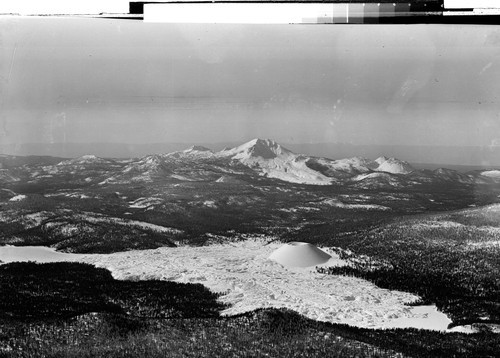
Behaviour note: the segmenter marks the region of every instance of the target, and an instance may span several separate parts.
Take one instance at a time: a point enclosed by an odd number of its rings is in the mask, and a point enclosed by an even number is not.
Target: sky
[[[99,142],[122,143],[197,143],[242,142],[258,137],[289,143],[341,143],[371,145],[389,145],[500,146],[500,29],[492,26],[455,25],[249,25],[159,24],[137,21],[79,18],[0,17],[0,143],[7,145],[29,143],[90,143]]]

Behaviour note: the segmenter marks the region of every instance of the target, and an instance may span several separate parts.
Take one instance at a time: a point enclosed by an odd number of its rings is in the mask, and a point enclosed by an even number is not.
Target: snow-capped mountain
[[[123,170],[124,173],[133,172],[144,173],[151,172],[155,172],[166,169],[164,165],[164,161],[162,155],[153,155],[146,156],[142,158],[127,165]]]
[[[240,181],[239,175],[252,173],[265,177],[293,183],[314,185],[347,184],[351,183],[358,187],[366,188],[401,187],[436,181],[456,181],[460,183],[467,183],[479,180],[488,181],[497,174],[493,171],[472,176],[445,169],[433,171],[417,170],[407,162],[396,158],[380,157],[374,160],[360,157],[333,159],[309,156],[295,153],[270,139],[254,139],[241,145],[215,152],[208,148],[200,146],[194,146],[182,151],[158,155],[150,155],[128,163],[118,175],[112,175],[105,183],[147,182],[157,179],[171,179],[193,181],[207,180],[219,182],[219,178],[223,177],[222,182]]]
[[[365,173],[380,172],[395,174],[409,174],[415,170],[409,163],[393,158],[380,157],[375,160],[358,157],[334,160],[326,158],[320,158],[296,154],[272,140],[266,139],[255,139],[237,147],[220,151],[218,155],[228,157],[261,172],[265,176],[295,183],[322,185],[326,185],[358,176]]]
[[[374,160],[361,157],[334,159],[297,154],[270,139],[254,139],[241,145],[215,152],[208,148],[200,146],[194,146],[182,151],[149,155],[137,159],[121,160],[104,159],[93,155],[87,155],[46,165],[50,160],[45,157],[42,165],[30,167],[25,165],[6,169],[0,169],[0,181],[5,183],[17,181],[24,177],[34,181],[41,180],[54,180],[60,175],[69,175],[75,180],[87,183],[114,184],[124,184],[136,182],[172,181],[196,181],[238,183],[247,183],[264,177],[298,184],[321,185],[353,185],[360,188],[397,188],[417,185],[448,182],[462,184],[486,184],[500,181],[500,170],[493,169],[463,173],[448,169],[426,170],[417,170],[407,162],[396,158],[380,157]],[[21,164],[25,161],[18,158],[13,158]],[[10,157],[3,160],[13,162]]]
[[[317,171],[308,167],[307,164],[308,157],[298,155],[269,139],[255,139],[244,144],[234,148],[221,151],[217,154],[222,157],[228,157],[241,163],[255,170],[259,171],[261,175],[294,183],[321,185],[327,185],[332,183],[332,179]]]
[[[377,167],[373,166],[373,170],[381,172],[385,172],[395,174],[409,174],[415,170],[408,162],[399,160],[400,159],[392,158],[380,157],[373,161],[379,165]]]
[[[234,159],[240,160],[242,162],[246,162],[251,163],[257,160],[264,159],[273,159],[279,157],[282,159],[292,159],[297,156],[291,151],[283,147],[279,144],[269,139],[253,139],[253,140],[231,149],[226,149],[220,152],[223,155],[230,156]]]
[[[182,151],[178,151],[170,153],[164,155],[164,158],[189,159],[200,159],[213,157],[214,153],[211,149],[201,146],[194,146]]]
[[[62,161],[55,165],[45,166],[43,168],[43,173],[52,175],[59,173],[65,173],[74,174],[87,171],[92,172],[94,176],[99,172],[103,173],[109,170],[113,170],[116,163],[112,160],[99,157],[92,155],[84,155],[79,157]]]
[[[101,184],[116,183],[141,182],[151,182],[155,176],[168,176],[172,171],[165,161],[163,155],[153,154],[155,155],[150,155],[140,158],[129,163],[117,173],[104,180]]]

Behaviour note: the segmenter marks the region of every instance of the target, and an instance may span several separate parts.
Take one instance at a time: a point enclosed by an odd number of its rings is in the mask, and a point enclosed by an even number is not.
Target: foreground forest
[[[442,333],[414,329],[374,330],[317,322],[283,309],[260,310],[232,317],[221,317],[219,313],[223,307],[214,295],[200,285],[152,281],[138,282],[122,282],[113,280],[108,271],[77,263],[56,263],[50,264],[15,263],[0,266],[0,314],[2,318],[0,325],[0,357],[133,357],[189,357],[206,356],[229,357],[265,356],[280,357],[460,357],[496,357],[500,343],[500,335],[485,331],[474,334]]]

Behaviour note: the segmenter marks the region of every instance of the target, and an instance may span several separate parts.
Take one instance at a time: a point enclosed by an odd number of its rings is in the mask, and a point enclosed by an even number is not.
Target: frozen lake
[[[423,306],[411,307],[404,304],[417,300],[418,296],[409,293],[382,289],[365,280],[352,277],[317,274],[314,268],[297,268],[285,267],[269,259],[269,255],[282,245],[278,243],[267,244],[257,240],[230,244],[195,247],[161,248],[153,250],[140,250],[109,254],[70,254],[58,252],[51,248],[30,246],[26,247],[0,246],[0,260],[4,262],[23,261],[49,262],[56,261],[76,261],[89,263],[109,269],[116,279],[125,280],[155,279],[191,283],[201,283],[213,291],[226,293],[220,299],[231,306],[222,313],[226,315],[233,315],[259,308],[273,307],[278,308],[285,307],[300,313],[312,319],[336,323],[343,323],[366,328],[400,328],[411,327],[445,331],[451,321],[446,315],[438,311],[435,306]],[[333,252],[328,252],[332,257],[324,266],[340,265],[343,263]]]

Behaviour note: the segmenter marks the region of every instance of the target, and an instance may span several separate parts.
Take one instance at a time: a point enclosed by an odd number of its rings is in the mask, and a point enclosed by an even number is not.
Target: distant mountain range
[[[436,169],[443,166],[464,171],[482,168],[500,166],[500,146],[455,146],[399,145],[358,145],[339,143],[283,143],[283,145],[296,153],[302,153],[313,156],[333,158],[337,159],[357,156],[371,158],[383,156],[401,158],[419,167],[425,167],[431,169]],[[135,158],[156,153],[168,153],[182,150],[192,145],[200,145],[218,150],[227,147],[234,147],[240,144],[235,142],[227,142],[223,143],[165,143],[128,144],[120,143],[59,143],[47,144],[37,143],[15,144],[0,144],[0,153],[25,156],[34,154],[38,155],[68,158],[73,158],[88,154],[106,158]]]
[[[500,170],[493,169],[471,171],[464,174],[455,170],[442,168],[434,170],[417,169],[408,162],[392,157],[381,156],[374,160],[363,157],[352,157],[344,159],[333,159],[296,153],[272,140],[266,139],[255,139],[241,145],[217,151],[213,151],[203,146],[194,146],[189,149],[162,154],[147,155],[137,159],[106,159],[93,155],[86,155],[71,159],[66,159],[43,156],[38,157],[32,156],[25,157],[4,155],[0,157],[0,183],[54,181],[59,179],[82,183],[105,185],[154,182],[159,181],[206,181],[232,184],[263,179],[273,179],[298,184],[322,185],[343,184],[361,188],[404,187],[433,183],[484,184],[500,182]]]

